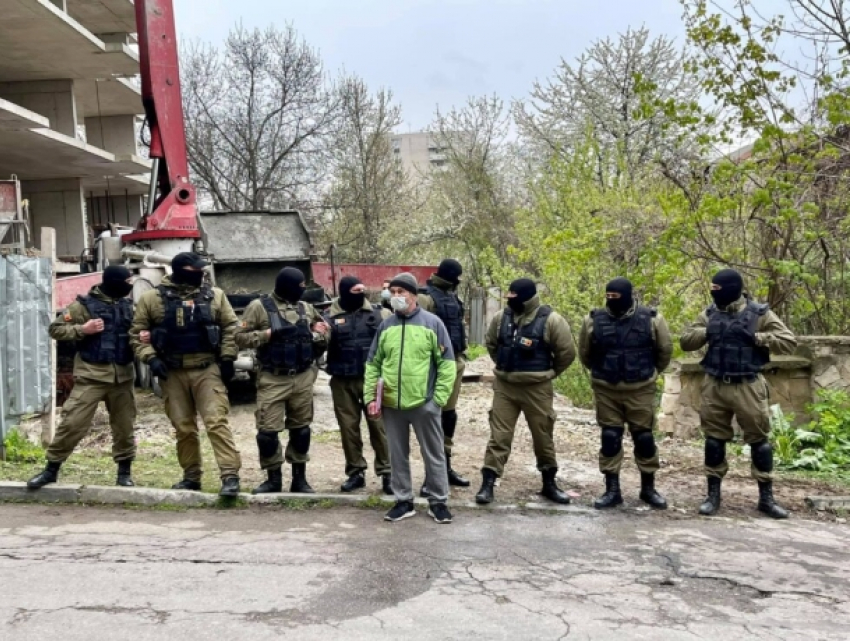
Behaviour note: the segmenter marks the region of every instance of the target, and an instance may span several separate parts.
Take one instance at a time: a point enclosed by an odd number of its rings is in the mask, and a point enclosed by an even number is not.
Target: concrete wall
[[[798,336],[798,349],[795,355],[774,357],[765,373],[768,384],[771,404],[778,403],[785,413],[793,413],[798,419],[806,416],[806,405],[813,401],[817,390],[824,388],[844,390],[850,392],[850,337]],[[700,390],[704,375],[698,359],[689,358],[676,360],[665,374],[659,419],[659,430],[684,438],[694,438],[699,432]]]

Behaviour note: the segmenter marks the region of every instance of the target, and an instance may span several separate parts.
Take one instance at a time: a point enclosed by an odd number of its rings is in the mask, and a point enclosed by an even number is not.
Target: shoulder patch
[[[63,317],[65,322],[71,322],[72,320],[72,315],[68,312],[66,312]]]
[[[342,325],[346,324],[346,319],[344,318],[338,318],[334,320],[337,325]]]

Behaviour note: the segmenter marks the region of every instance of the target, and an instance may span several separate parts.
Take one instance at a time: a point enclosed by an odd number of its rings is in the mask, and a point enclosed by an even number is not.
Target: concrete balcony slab
[[[49,119],[17,105],[4,99],[0,98],[0,130],[25,130],[33,128],[45,128],[49,127]]]
[[[0,0],[0,81],[14,81],[129,77],[139,74],[138,56],[129,45],[119,43],[105,43],[66,13],[47,0]]]
[[[132,33],[136,31],[134,0],[67,0],[67,11],[70,16],[93,34],[120,33]]]

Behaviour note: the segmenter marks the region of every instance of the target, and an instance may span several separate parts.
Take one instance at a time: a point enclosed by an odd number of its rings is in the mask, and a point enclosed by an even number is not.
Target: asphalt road
[[[342,507],[296,511],[267,508],[233,511],[193,510],[179,513],[121,509],[0,504],[0,640],[13,641],[50,639],[75,640],[219,639],[256,640],[291,638],[302,641],[340,639],[583,639],[842,640],[850,639],[850,528],[795,519],[786,522],[687,518],[632,513],[524,515],[520,513],[457,511],[455,523],[440,527],[421,513],[398,524],[383,523],[380,511]]]

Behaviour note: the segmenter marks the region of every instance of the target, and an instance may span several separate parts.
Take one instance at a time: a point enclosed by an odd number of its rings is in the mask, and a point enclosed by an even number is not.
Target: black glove
[[[168,369],[164,362],[160,358],[154,357],[148,361],[148,366],[152,374],[157,377],[161,380],[166,380],[168,376]]]
[[[233,360],[222,360],[219,365],[222,381],[227,384],[234,378],[235,374],[235,368]]]

